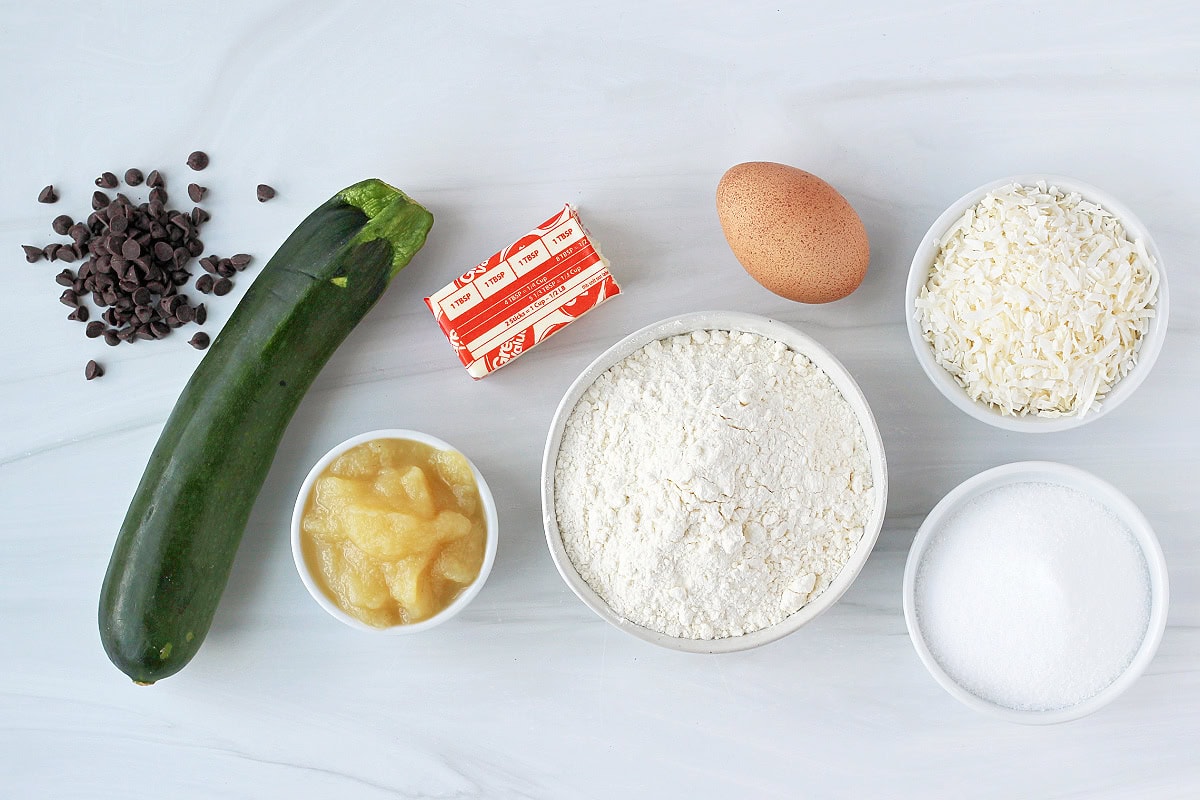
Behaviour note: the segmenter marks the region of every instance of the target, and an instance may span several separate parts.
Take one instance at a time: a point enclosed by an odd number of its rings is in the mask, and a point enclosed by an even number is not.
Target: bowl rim
[[[439,438],[416,430],[385,428],[358,434],[336,445],[317,461],[307,474],[298,491],[292,514],[290,538],[293,560],[300,578],[311,597],[331,616],[349,627],[374,634],[393,635],[407,635],[421,632],[441,624],[461,612],[481,590],[493,567],[498,547],[498,517],[494,498],[485,479],[474,463],[459,449]],[[403,439],[426,444],[438,450],[458,452],[467,460],[476,482],[485,517],[486,540],[484,561],[475,580],[463,589],[450,605],[431,617],[416,623],[395,625],[387,628],[377,628],[366,624],[341,609],[317,584],[302,551],[301,536],[301,518],[313,485],[323,470],[336,458],[353,447],[377,439]]]
[[[933,384],[951,403],[975,419],[1005,430],[1033,433],[1048,433],[1076,428],[1109,414],[1127,399],[1146,378],[1161,352],[1169,320],[1169,293],[1166,267],[1156,243],[1149,230],[1129,208],[1108,192],[1077,179],[1054,174],[1031,173],[1011,176],[990,181],[966,193],[952,204],[930,225],[914,253],[906,282],[905,299],[905,321],[911,345],[922,369]],[[1077,192],[1082,198],[1096,203],[1115,216],[1132,240],[1141,239],[1147,252],[1155,261],[1159,277],[1155,311],[1142,342],[1137,362],[1128,374],[1114,385],[1102,402],[1100,410],[1089,410],[1084,416],[1042,417],[1005,415],[985,403],[972,399],[953,377],[937,363],[916,319],[915,302],[937,255],[940,239],[966,211],[994,190],[1015,183],[1027,186],[1042,182],[1069,192]]]
[[[903,613],[910,640],[921,662],[939,685],[956,700],[979,712],[1011,722],[1035,725],[1054,724],[1074,720],[1092,713],[1109,704],[1127,690],[1145,670],[1153,658],[1164,634],[1169,606],[1169,578],[1162,550],[1150,523],[1132,500],[1110,483],[1083,469],[1058,462],[1042,461],[1021,461],[996,466],[978,473],[962,482],[944,496],[931,510],[916,533],[906,560],[902,588]],[[1150,584],[1151,606],[1145,635],[1129,665],[1114,681],[1095,695],[1077,704],[1062,708],[1037,711],[1019,710],[992,702],[971,693],[944,671],[931,652],[925,639],[916,610],[915,587],[917,573],[931,541],[947,520],[967,502],[994,488],[1025,482],[1050,483],[1081,491],[1113,512],[1129,528],[1145,560]]]
[[[854,581],[873,550],[883,524],[886,509],[888,478],[882,435],[863,392],[843,364],[817,341],[792,326],[765,316],[733,311],[697,311],[666,318],[626,335],[595,358],[568,387],[554,414],[543,453],[541,483],[543,525],[549,553],[563,581],[591,611],[618,629],[637,638],[676,651],[695,653],[725,653],[745,650],[768,644],[794,632],[836,603]],[[871,515],[856,548],[833,582],[816,598],[777,624],[739,636],[707,640],[675,637],[648,629],[618,615],[582,578],[568,556],[558,528],[554,494],[554,473],[566,421],[583,394],[603,372],[650,342],[699,330],[728,330],[758,334],[779,341],[807,357],[828,375],[855,412],[867,443],[876,493]]]

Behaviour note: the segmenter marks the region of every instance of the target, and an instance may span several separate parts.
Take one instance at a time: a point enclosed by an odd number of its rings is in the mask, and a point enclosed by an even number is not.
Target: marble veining
[[[1194,395],[1200,376],[1197,177],[1200,173],[1200,13],[1191,2],[1108,3],[964,2],[561,4],[255,2],[90,4],[0,3],[0,164],[0,253],[5,254],[0,353],[0,795],[9,798],[125,797],[149,791],[178,798],[433,798],[790,797],[1191,798],[1200,792],[1200,544],[1195,536],[1200,442]],[[570,381],[603,349],[630,331],[673,314],[716,307],[764,314],[802,328],[831,350],[858,379],[882,428],[891,479],[887,518],[873,555],[844,599],[798,633],[763,649],[709,658],[664,651],[619,633],[594,616],[561,583],[545,550],[537,476],[550,416]],[[19,245],[50,242],[49,219],[84,209],[99,171],[164,167],[173,193],[192,179],[182,162],[197,147],[209,151],[207,250],[267,257],[305,214],[342,186],[374,174],[406,189],[437,216],[429,244],[332,359],[299,409],[261,492],[208,642],[184,672],[151,688],[133,687],[104,657],[96,628],[96,601],[113,539],[160,428],[200,356],[181,338],[110,350],[65,320],[52,265],[24,263]],[[1161,537],[1173,592],[1166,636],[1146,675],[1116,703],[1092,717],[1052,728],[1013,727],[960,708],[923,670],[904,631],[899,588],[908,545],[926,512],[957,482],[996,463],[1034,458],[1062,461],[1094,471],[1137,501]],[[1119,196],[1155,234],[1171,282],[1171,328],[1154,372],[1120,410],[1080,430],[1028,437],[992,429],[957,412],[923,377],[906,339],[901,298],[909,260],[928,224],[960,194],[997,176],[1042,170],[1076,177]],[[286,523],[307,468],[335,442],[377,427],[416,427],[461,446],[487,476],[499,506],[502,543],[489,583],[456,620],[417,638],[366,637],[339,625],[310,601],[291,564]],[[625,293],[494,376],[472,383],[419,300],[566,202],[577,203]],[[861,213],[873,244],[870,274],[853,296],[828,306],[797,306],[763,291],[739,268],[722,239],[712,197],[725,168],[753,159],[783,160],[835,184]],[[208,331],[219,331],[246,282],[210,305]],[[92,384],[82,378],[88,358],[104,360],[109,374]],[[64,199],[54,207],[33,200],[52,181]],[[259,181],[280,190],[269,204],[253,199]]]

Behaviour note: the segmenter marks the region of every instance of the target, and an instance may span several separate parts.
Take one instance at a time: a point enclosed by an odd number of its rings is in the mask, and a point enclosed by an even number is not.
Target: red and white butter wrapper
[[[562,211],[424,300],[472,378],[479,379],[507,364],[597,306],[621,292],[604,259],[583,226],[576,210],[568,204]]]

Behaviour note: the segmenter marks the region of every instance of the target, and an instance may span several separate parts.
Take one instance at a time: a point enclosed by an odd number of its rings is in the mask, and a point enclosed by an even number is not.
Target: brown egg
[[[845,297],[855,290],[865,277],[869,260],[869,243],[863,223],[848,201],[825,181],[805,171],[782,164],[767,162],[752,162],[735,165],[724,174],[717,188],[716,203],[721,226],[731,249],[748,274],[770,291],[789,299],[807,303],[825,303]]]

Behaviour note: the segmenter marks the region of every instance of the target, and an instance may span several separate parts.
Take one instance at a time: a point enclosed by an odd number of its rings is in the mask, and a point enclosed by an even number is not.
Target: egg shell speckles
[[[855,290],[865,277],[869,261],[869,241],[862,221],[846,199],[824,180],[800,169],[772,162],[747,162],[728,169],[717,187],[716,205],[721,226],[732,251],[749,275],[770,291],[791,300],[808,303],[824,303],[843,298]]]

